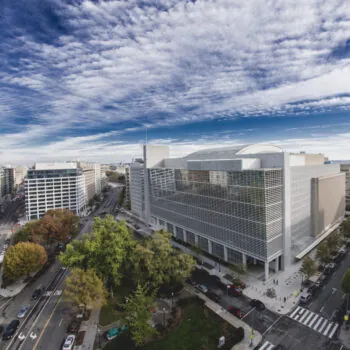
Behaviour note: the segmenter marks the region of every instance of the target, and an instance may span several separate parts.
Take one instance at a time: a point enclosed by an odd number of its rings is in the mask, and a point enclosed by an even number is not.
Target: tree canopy
[[[336,252],[339,247],[340,243],[340,239],[341,237],[336,233],[332,233],[325,241],[329,248],[329,250],[331,254],[335,252]]]
[[[307,280],[308,279],[317,272],[315,261],[311,258],[307,256],[303,261],[300,270],[305,276]]]
[[[61,253],[60,260],[63,265],[71,268],[78,267],[83,269],[94,268],[99,278],[103,280],[107,287],[118,285],[122,276],[123,268],[126,259],[134,242],[131,238],[131,234],[124,222],[117,223],[110,214],[103,219],[95,217],[91,236],[86,235],[80,240],[75,240],[71,243],[67,245],[65,253]]]
[[[47,261],[47,254],[44,248],[40,245],[34,243],[28,242],[21,242],[9,247],[5,255],[4,260],[4,276],[10,280],[16,280],[22,277],[28,276],[29,274],[40,270]]]
[[[328,244],[325,242],[323,242],[317,247],[316,256],[320,261],[322,263],[326,264],[330,262],[332,258],[331,257],[331,256]]]
[[[149,293],[149,289],[145,285],[143,286],[139,284],[136,289],[133,293],[129,295],[127,302],[124,304],[126,317],[125,316],[125,320],[129,328],[132,338],[138,346],[142,345],[146,339],[158,333],[156,329],[152,327],[152,320],[151,322],[152,315],[151,310],[155,308],[155,295]]]
[[[149,283],[149,285],[156,289],[162,285],[176,282],[184,282],[186,278],[190,276],[195,264],[194,257],[174,249],[171,245],[169,234],[163,231],[156,232],[150,237],[138,243],[129,257],[130,271],[133,280],[142,284]]]
[[[106,302],[107,296],[107,292],[102,281],[97,275],[95,269],[89,269],[85,270],[78,268],[73,268],[70,272],[70,274],[67,278],[64,293],[65,298],[73,303],[77,307],[83,306],[84,310],[89,309],[99,308],[103,306]]]
[[[350,217],[347,218],[347,219],[342,222],[342,228],[344,237],[349,238],[350,238]]]
[[[350,294],[350,268],[348,268],[345,272],[343,277],[341,285],[342,289],[345,294]]]

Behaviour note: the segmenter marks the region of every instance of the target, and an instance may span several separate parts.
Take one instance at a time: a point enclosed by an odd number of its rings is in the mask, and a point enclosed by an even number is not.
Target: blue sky
[[[177,156],[206,147],[255,142],[275,143],[290,151],[324,152],[333,159],[350,159],[350,8],[346,0],[245,1],[237,0],[99,0],[18,0],[5,2],[0,13],[0,163],[29,164],[37,160],[46,161],[78,159],[107,162],[126,161],[141,154],[140,144],[144,142],[146,127],[150,143],[171,144],[171,155]]]

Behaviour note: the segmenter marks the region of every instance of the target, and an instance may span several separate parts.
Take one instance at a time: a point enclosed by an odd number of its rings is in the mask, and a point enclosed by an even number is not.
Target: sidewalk
[[[345,325],[342,325],[338,334],[338,338],[342,343],[345,347],[350,348],[350,327],[347,331],[344,326]]]
[[[98,327],[99,317],[100,313],[100,309],[92,310],[89,320],[85,321],[82,322],[80,329],[80,331],[85,331],[85,335],[84,337],[83,344],[78,346],[74,346],[74,350],[93,350]]]
[[[205,305],[217,314],[223,319],[232,325],[236,328],[242,327],[244,330],[244,334],[245,336],[243,340],[232,348],[232,350],[245,350],[252,349],[259,344],[262,340],[262,335],[258,332],[254,330],[254,337],[251,344],[251,333],[253,329],[241,320],[237,318],[230,313],[219,305],[214,302],[201,293],[196,293],[194,294],[205,301]],[[193,289],[190,289],[192,293],[193,295]]]

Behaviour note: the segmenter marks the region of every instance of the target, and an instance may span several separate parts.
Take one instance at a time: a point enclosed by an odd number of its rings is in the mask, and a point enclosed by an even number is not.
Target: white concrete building
[[[70,210],[79,215],[84,208],[86,201],[86,193],[84,177],[82,169],[77,167],[77,163],[37,163],[33,169],[29,169],[25,183],[26,205],[26,219],[29,220],[41,218],[47,210],[65,208]]]
[[[164,228],[178,239],[201,248],[209,253],[231,263],[264,265],[266,280],[270,269],[277,271],[286,267],[304,256],[335,229],[342,220],[345,212],[345,177],[338,164],[324,164],[325,156],[301,153],[295,154],[284,152],[279,147],[272,145],[256,144],[203,150],[188,155],[182,158],[169,158],[169,150],[167,146],[144,146],[144,164],[131,164],[130,169],[130,194],[132,211],[147,223],[150,223],[157,228]]]

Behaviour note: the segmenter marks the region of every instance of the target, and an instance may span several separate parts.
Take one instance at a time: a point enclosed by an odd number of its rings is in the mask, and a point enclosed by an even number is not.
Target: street
[[[17,350],[22,349],[28,350],[37,349],[49,350],[60,349],[67,334],[66,331],[72,316],[71,306],[62,298],[62,294],[64,287],[64,282],[69,270],[62,269],[59,262],[55,261],[51,267],[34,281],[26,286],[22,292],[10,300],[6,300],[4,306],[0,306],[3,314],[1,323],[6,326],[11,320],[16,318],[19,310],[23,305],[30,305],[30,310],[26,316],[21,322],[19,327],[14,337],[9,341],[4,341],[0,340],[0,349],[8,350],[13,349]],[[98,216],[103,212],[111,213],[113,210],[119,198],[120,188],[115,188],[108,192],[107,196],[102,203],[99,209],[89,217],[81,218],[82,228],[78,235],[79,238],[85,233],[91,232],[94,216]],[[36,301],[31,300],[31,295],[35,289],[46,287],[46,293]],[[21,341],[17,337],[22,334],[26,338]]]

